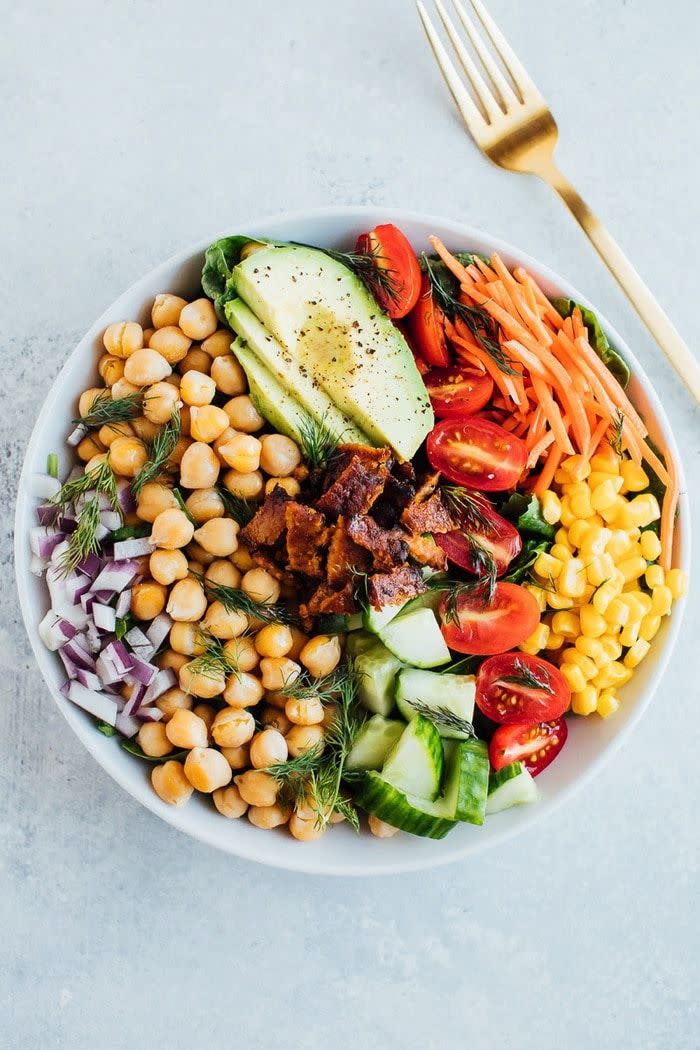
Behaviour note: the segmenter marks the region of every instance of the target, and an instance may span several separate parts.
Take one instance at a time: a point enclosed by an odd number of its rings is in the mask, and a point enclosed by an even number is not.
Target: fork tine
[[[516,97],[512,88],[503,75],[470,18],[467,14],[460,0],[452,0],[453,5],[474,49],[480,60],[492,84],[495,96],[503,112],[507,110],[509,102],[514,101]]]
[[[539,91],[496,23],[490,15],[481,0],[470,0],[471,5],[478,16],[504,66],[511,76],[520,97],[520,101],[525,102],[525,93],[529,92],[539,96]]]
[[[478,103],[485,115],[488,124],[494,123],[495,113],[493,103],[493,96],[478,70],[475,63],[467,51],[454,25],[440,0],[434,0],[435,6],[456,54],[471,84]]]
[[[478,109],[464,85],[455,66],[450,58],[435,29],[421,0],[417,0],[417,8],[427,37],[445,81],[463,118],[468,129],[473,135],[485,126],[484,117]]]

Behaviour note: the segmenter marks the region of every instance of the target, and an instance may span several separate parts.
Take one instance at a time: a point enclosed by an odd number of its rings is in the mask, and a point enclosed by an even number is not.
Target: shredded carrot
[[[563,452],[555,442],[551,447],[546,459],[542,470],[533,488],[534,494],[540,497],[550,487],[557,469],[563,457]]]
[[[600,445],[610,426],[609,421],[603,417],[592,431],[591,440],[588,453],[588,458],[592,457]]]

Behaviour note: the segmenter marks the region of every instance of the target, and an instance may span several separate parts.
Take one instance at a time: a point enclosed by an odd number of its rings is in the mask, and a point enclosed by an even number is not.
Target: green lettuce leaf
[[[565,318],[570,316],[576,306],[580,309],[584,323],[588,329],[591,344],[596,353],[624,389],[630,380],[630,370],[625,361],[611,345],[602,329],[594,312],[571,299],[565,298],[555,298],[552,302],[557,311]]]
[[[544,538],[552,542],[557,528],[543,519],[541,504],[537,496],[520,493],[513,493],[500,508],[500,513],[507,519],[516,525],[519,532]]]

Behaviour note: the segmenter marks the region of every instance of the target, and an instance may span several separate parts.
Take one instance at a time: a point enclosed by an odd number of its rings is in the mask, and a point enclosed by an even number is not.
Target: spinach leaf
[[[117,640],[121,641],[126,634],[130,630],[133,625],[133,619],[130,613],[128,613],[123,617],[116,617],[115,634]]]
[[[233,268],[239,261],[241,249],[253,239],[243,235],[235,235],[220,239],[209,246],[205,254],[205,260],[201,280],[203,290],[208,297],[214,300],[224,292],[227,282]]]
[[[504,582],[521,583],[530,579],[532,568],[539,554],[547,552],[551,545],[551,541],[532,536],[525,540],[520,554],[511,564],[507,573],[501,578]]]
[[[500,513],[507,519],[515,524],[519,532],[542,537],[552,542],[556,531],[556,527],[547,523],[543,517],[540,501],[536,496],[519,493],[513,493],[500,508]]]
[[[108,723],[103,721],[99,721],[96,726],[97,730],[105,736],[110,737],[114,736],[117,732],[116,728]]]
[[[172,759],[176,760],[180,760],[188,754],[187,750],[174,751],[164,756],[157,758],[146,755],[138,744],[133,739],[126,739],[122,741],[121,746],[124,750],[137,757],[154,764],[162,764]]]
[[[630,371],[628,366],[616,350],[612,348],[593,311],[569,298],[558,298],[551,301],[561,316],[565,318],[571,314],[576,306],[580,309],[584,323],[588,329],[591,344],[596,353],[624,389],[630,380]]]

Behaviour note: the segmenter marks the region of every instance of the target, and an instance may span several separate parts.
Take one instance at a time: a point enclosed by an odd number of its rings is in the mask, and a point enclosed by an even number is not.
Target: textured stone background
[[[435,1047],[690,1050],[698,1045],[697,994],[697,602],[691,599],[678,651],[653,707],[618,757],[586,791],[532,832],[464,865],[389,881],[326,881],[253,867],[187,840],[137,806],[95,765],[60,718],[32,664],[12,585],[11,512],[21,459],[35,414],[70,348],[101,310],[138,276],[183,246],[252,214],[328,203],[371,202],[457,216],[511,240],[565,274],[616,322],[652,375],[681,440],[695,515],[698,511],[698,414],[581,235],[545,186],[488,167],[460,132],[407,0],[275,0],[250,6],[237,0],[0,4],[0,209],[2,354],[0,456],[6,511],[1,525],[3,576],[0,623],[0,1046],[15,1050],[231,1047],[378,1048]],[[560,161],[627,249],[684,332],[696,318],[699,152],[697,97],[698,7],[690,0],[537,1],[493,0],[490,5],[555,107],[562,129]]]

